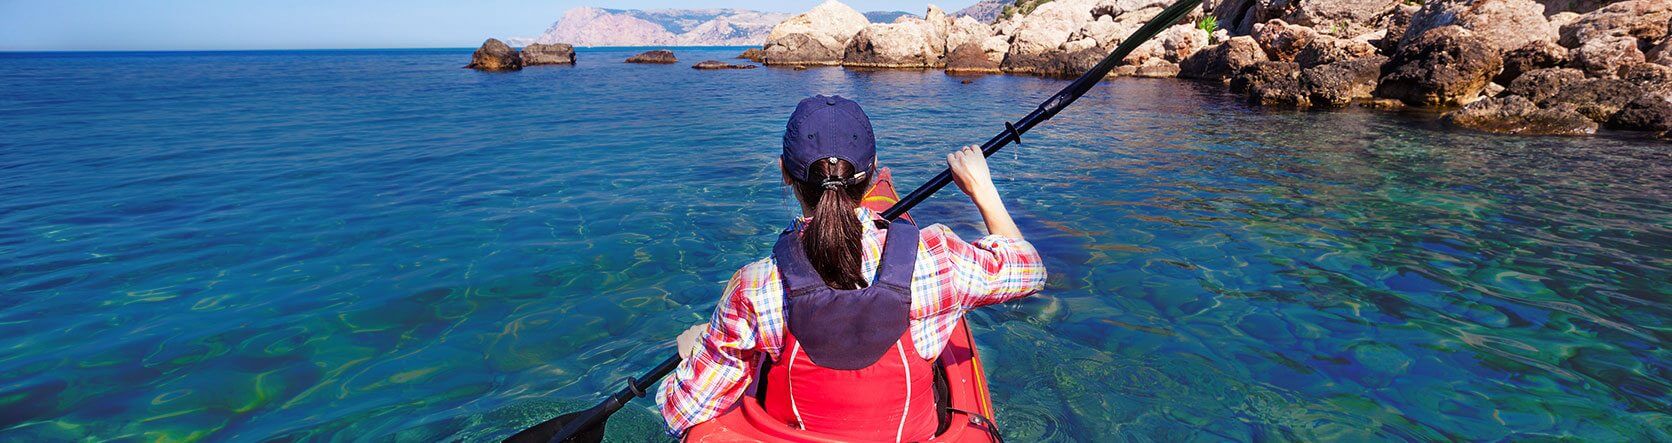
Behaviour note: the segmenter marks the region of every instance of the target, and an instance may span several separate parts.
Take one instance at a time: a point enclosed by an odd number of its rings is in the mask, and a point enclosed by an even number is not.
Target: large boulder
[[[1481,100],[1442,116],[1443,121],[1456,126],[1497,133],[1536,135],[1578,135],[1595,134],[1598,124],[1577,112],[1569,105],[1541,108],[1526,98],[1518,95]]]
[[[931,36],[919,22],[902,22],[900,23],[872,24],[864,28],[850,40],[843,56],[843,66],[894,68],[919,68],[942,66],[940,51],[930,46]]]
[[[1554,15],[1562,12],[1581,13],[1585,13],[1593,11],[1618,0],[1536,0],[1541,4],[1545,6],[1547,15]]]
[[[1251,102],[1263,105],[1277,105],[1305,107],[1309,105],[1308,95],[1303,89],[1300,82],[1300,70],[1298,64],[1292,62],[1274,61],[1263,61],[1243,69],[1231,80],[1231,90],[1246,93]]]
[[[1672,89],[1672,67],[1653,63],[1638,63],[1622,67],[1616,73],[1616,77],[1636,84],[1647,90],[1659,90]]]
[[[977,49],[981,49],[985,52],[983,45],[988,37],[993,35],[992,27],[967,16],[961,16],[950,21],[947,31],[945,45],[945,52],[950,55],[956,49],[967,44],[973,44]],[[999,50],[995,57],[989,56],[995,63],[1002,60],[1004,50]]]
[[[659,64],[670,64],[677,63],[677,59],[672,51],[664,49],[657,49],[643,52],[630,57],[624,61],[630,63]]]
[[[1031,12],[1016,21],[1015,29],[1009,34],[1011,38],[1007,54],[1003,63],[1004,69],[1015,72],[1030,73],[1041,73],[1043,65],[1061,60],[1049,60],[1055,58],[1052,53],[1057,51],[1084,23],[1093,20],[1090,11],[1078,2],[1058,1],[1040,5]]]
[[[1107,53],[1096,47],[1092,47],[1073,51],[1058,51],[1050,53],[1044,61],[1030,71],[1036,74],[1049,77],[1072,78],[1080,76],[1105,57]]]
[[[472,61],[465,67],[467,68],[485,71],[499,71],[518,70],[522,68],[522,60],[518,51],[498,39],[490,38],[482,44],[483,45],[472,54]]]
[[[1307,93],[1310,104],[1314,106],[1345,106],[1356,100],[1371,98],[1376,87],[1382,64],[1388,60],[1385,56],[1371,55],[1365,57],[1331,63],[1302,69],[1299,77],[1300,87]]]
[[[1508,84],[1505,92],[1509,94],[1523,96],[1534,102],[1541,102],[1556,95],[1568,84],[1585,79],[1584,71],[1568,68],[1545,68],[1527,72],[1519,76]]]
[[[1231,37],[1225,42],[1200,51],[1184,60],[1180,65],[1180,77],[1208,79],[1227,79],[1247,67],[1259,62],[1268,60],[1266,54],[1252,37],[1246,36]]]
[[[1617,113],[1611,119],[1608,123],[1610,127],[1629,130],[1654,131],[1672,131],[1672,91],[1662,90],[1646,92],[1628,103]]]
[[[1382,21],[1384,33],[1384,37],[1377,42],[1378,49],[1383,53],[1392,54],[1405,42],[1404,38],[1416,14],[1423,9],[1420,5],[1403,4],[1390,12]]]
[[[999,63],[989,58],[979,44],[975,42],[966,42],[949,53],[946,59],[946,72],[955,73],[995,73],[1000,72]]]
[[[1672,37],[1664,38],[1644,53],[1648,62],[1654,63],[1666,66],[1672,66]]]
[[[1557,67],[1566,64],[1569,58],[1569,50],[1551,41],[1539,40],[1505,54],[1503,70],[1494,78],[1494,82],[1507,85],[1524,73],[1536,70]]]
[[[1440,0],[1427,2],[1411,19],[1401,41],[1408,44],[1430,30],[1446,26],[1458,26],[1471,31],[1473,38],[1491,45],[1501,52],[1520,48],[1536,40],[1556,40],[1557,31],[1544,16],[1544,6],[1532,0]]]
[[[1576,48],[1590,41],[1605,37],[1629,37],[1649,42],[1655,42],[1667,36],[1669,31],[1669,21],[1672,21],[1672,1],[1664,0],[1629,0],[1610,4],[1594,11],[1582,15],[1560,29],[1560,44],[1570,48]]]
[[[1390,58],[1376,92],[1377,96],[1398,99],[1410,105],[1427,106],[1449,106],[1465,104],[1477,98],[1502,67],[1502,59],[1496,47],[1474,38],[1470,32],[1458,26],[1446,26],[1431,30],[1401,48]]]
[[[763,48],[765,52],[762,62],[769,65],[836,65],[841,63],[849,40],[869,24],[869,20],[861,13],[838,1],[829,0],[805,12],[782,22],[773,28]]]
[[[552,65],[575,64],[575,53],[572,45],[560,43],[550,44],[533,43],[522,48],[521,55],[524,65],[530,66],[537,65]]]
[[[1123,63],[1142,66],[1148,63],[1151,59],[1155,59],[1172,63],[1178,63],[1206,47],[1208,42],[1208,33],[1196,27],[1192,24],[1180,24],[1168,28],[1159,33],[1155,37],[1135,48],[1133,52],[1123,59]],[[1106,47],[1112,48],[1112,44]]]
[[[1272,1],[1267,4],[1290,4],[1290,10],[1280,18],[1290,23],[1312,27],[1324,33],[1340,37],[1349,37],[1376,30],[1379,20],[1403,4],[1404,0],[1299,0],[1297,1]]]
[[[1306,47],[1319,37],[1318,33],[1310,27],[1289,24],[1281,20],[1271,20],[1254,26],[1252,35],[1271,60],[1287,62],[1295,61],[1296,56]]]
[[[1539,102],[1539,106],[1548,107],[1563,105],[1572,105],[1582,114],[1597,122],[1608,122],[1631,101],[1643,94],[1644,88],[1633,82],[1617,78],[1601,79],[1591,78],[1568,83],[1554,95]]]
[[[1570,52],[1571,58],[1570,65],[1584,71],[1589,75],[1597,77],[1610,77],[1620,68],[1627,65],[1645,62],[1647,56],[1639,49],[1634,38],[1627,36],[1602,36],[1588,40]]]
[[[1304,68],[1350,60],[1376,55],[1377,48],[1366,39],[1355,38],[1351,39],[1338,38],[1327,35],[1319,35],[1303,47],[1295,56],[1295,61]]]
[[[749,48],[739,54],[736,58],[745,59],[756,62],[762,62],[765,56],[765,51],[760,48]]]

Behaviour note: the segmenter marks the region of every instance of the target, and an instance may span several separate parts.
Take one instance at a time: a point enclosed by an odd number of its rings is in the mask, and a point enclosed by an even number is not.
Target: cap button
[[[831,97],[826,97],[825,99],[825,103],[832,106],[836,105],[836,101],[835,98]]]

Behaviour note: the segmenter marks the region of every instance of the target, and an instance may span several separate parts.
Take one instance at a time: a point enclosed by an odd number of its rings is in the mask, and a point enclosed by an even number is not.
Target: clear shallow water
[[[878,128],[883,160],[907,190],[933,174],[946,149],[983,140],[1063,85],[1051,80],[994,76],[965,83],[937,72],[760,69],[722,72],[617,63],[634,50],[581,52],[579,65],[492,75],[461,69],[469,50],[0,56],[0,440],[485,440],[587,403],[663,358],[679,330],[708,316],[723,280],[738,266],[763,255],[792,210],[772,164],[784,120],[800,96],[836,92],[864,103]],[[1009,204],[1052,271],[1046,295],[972,314],[1005,433],[1012,441],[1133,440],[1666,440],[1672,437],[1672,323],[1672,150],[1634,138],[1516,138],[1443,130],[1425,119],[1367,111],[1316,113],[1248,109],[1210,84],[1135,79],[1107,82],[993,162]],[[914,211],[920,220],[945,223],[973,238],[980,222],[966,201],[946,192]],[[660,423],[642,399],[611,421],[614,441],[660,440]],[[685,62],[736,55],[733,49],[677,51]]]

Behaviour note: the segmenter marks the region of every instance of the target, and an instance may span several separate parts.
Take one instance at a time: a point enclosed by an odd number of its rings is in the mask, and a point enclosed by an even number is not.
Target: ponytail
[[[829,287],[840,289],[856,289],[868,286],[862,275],[863,227],[854,213],[870,184],[870,176],[854,178],[854,166],[845,160],[833,162],[818,161],[810,165],[809,182],[794,181],[792,186],[803,203],[813,211],[802,237],[802,245],[812,266]]]

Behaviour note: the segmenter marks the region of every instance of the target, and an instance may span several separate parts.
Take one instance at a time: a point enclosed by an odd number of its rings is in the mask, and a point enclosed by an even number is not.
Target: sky
[[[568,9],[585,5],[615,9],[732,8],[797,13],[811,8],[823,0],[640,0],[618,1],[594,0],[292,0],[288,1],[216,0],[0,0],[0,51],[288,49],[475,47],[488,37],[536,37]],[[928,2],[869,0],[842,0],[859,11],[900,10],[921,14]],[[950,11],[973,4],[976,0],[958,0],[939,5]]]

